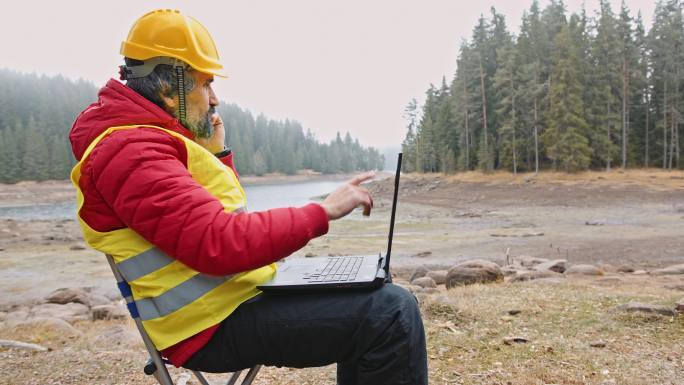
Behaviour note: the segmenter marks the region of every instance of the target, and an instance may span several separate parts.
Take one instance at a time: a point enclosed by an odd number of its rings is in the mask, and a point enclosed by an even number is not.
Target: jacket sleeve
[[[306,245],[310,239],[326,234],[328,228],[328,218],[323,208],[316,203],[297,208],[281,208],[260,212],[235,214],[224,211],[222,204],[191,177],[186,167],[187,155],[183,142],[156,129],[141,129],[119,131],[103,139],[91,153],[89,170],[97,190],[121,221],[167,254],[200,272],[213,275],[225,275],[258,268],[283,258]]]

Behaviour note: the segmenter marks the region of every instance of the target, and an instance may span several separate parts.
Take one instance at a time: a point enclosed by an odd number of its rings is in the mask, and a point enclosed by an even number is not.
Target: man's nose
[[[212,88],[212,90],[210,90],[209,101],[210,106],[215,107],[219,105],[219,100],[215,93]]]

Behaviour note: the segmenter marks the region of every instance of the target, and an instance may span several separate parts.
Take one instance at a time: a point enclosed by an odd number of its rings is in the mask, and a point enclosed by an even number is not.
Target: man
[[[201,23],[174,10],[156,10],[145,15],[134,24],[121,49],[126,65],[121,67],[122,83],[112,79],[99,92],[99,98],[79,115],[69,135],[77,162],[71,178],[78,191],[78,217],[86,240],[92,247],[111,256],[130,285],[143,325],[155,345],[173,364],[202,371],[223,372],[246,368],[257,364],[304,367],[338,363],[338,384],[428,384],[424,330],[415,299],[403,289],[388,283],[376,291],[276,296],[262,295],[255,287],[273,276],[275,263],[328,231],[328,221],[341,218],[359,206],[372,207],[372,198],[360,183],[372,177],[371,173],[356,177],[329,195],[321,204],[246,213],[246,198],[233,167],[231,151],[224,147],[224,125],[213,109],[220,103],[212,88],[213,76],[223,76],[213,40]]]

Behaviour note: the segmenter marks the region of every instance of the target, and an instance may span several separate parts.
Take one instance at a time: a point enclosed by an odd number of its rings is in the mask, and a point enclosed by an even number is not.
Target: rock
[[[103,305],[109,305],[112,301],[104,295],[95,293],[89,293],[88,297],[89,303],[90,308]]]
[[[507,313],[510,315],[517,315],[521,313],[521,310],[517,309],[512,309],[507,311]]]
[[[14,325],[20,327],[38,328],[45,329],[58,335],[69,337],[83,335],[80,331],[64,320],[59,318],[49,317],[33,317]]]
[[[622,279],[618,277],[612,276],[608,276],[610,277],[603,277],[596,280],[595,282],[599,284],[609,285],[614,284],[621,283]]]
[[[629,265],[622,265],[618,267],[617,271],[623,273],[632,273],[636,270],[635,269],[633,266]]]
[[[684,274],[684,264],[680,264],[676,265],[673,265],[662,269],[658,269],[651,271],[652,276],[653,275],[677,275]]]
[[[111,289],[105,290],[102,293],[103,296],[112,302],[121,300],[122,298],[119,290],[114,288],[109,288]]]
[[[111,347],[112,346],[135,347],[139,346],[143,343],[140,334],[121,325],[117,325],[101,332],[94,340],[94,342],[103,346]]]
[[[430,295],[426,293],[419,293],[424,296],[424,302],[426,305],[426,311],[434,316],[438,316],[442,319],[446,318],[447,319],[456,318],[460,312],[458,304],[455,300],[445,295]]]
[[[611,265],[606,263],[598,263],[596,266],[600,269],[604,271],[604,272],[608,272],[615,271],[614,266]]]
[[[514,266],[512,265],[509,265],[502,267],[501,270],[504,276],[509,276],[514,275],[518,273],[518,269]]]
[[[550,270],[543,270],[539,271],[531,271],[521,272],[511,278],[510,282],[522,282],[547,278],[563,278],[563,275]]]
[[[648,271],[644,270],[637,270],[632,273],[634,275],[644,275],[648,274]]]
[[[540,263],[533,266],[533,269],[538,271],[549,270],[557,273],[561,273],[565,272],[566,268],[567,261],[564,259],[559,259],[557,260],[549,261]]]
[[[315,257],[315,254],[314,254],[310,252],[309,252],[305,254],[305,257],[308,258]]]
[[[597,340],[597,341],[590,342],[588,346],[598,348],[602,348],[606,347],[607,343],[605,341],[601,340]]]
[[[433,253],[430,251],[422,251],[412,256],[415,257],[422,258],[430,256]]]
[[[45,301],[49,303],[60,304],[74,303],[78,303],[90,306],[90,302],[89,295],[85,289],[81,288],[59,288],[46,296]]]
[[[99,320],[124,319],[126,319],[128,316],[127,310],[123,306],[107,304],[108,305],[102,305],[91,307],[92,321]]]
[[[409,281],[413,281],[414,279],[424,277],[429,271],[426,267],[421,265],[415,269],[409,279]]]
[[[596,276],[600,276],[604,274],[603,270],[595,266],[587,264],[581,264],[577,265],[574,265],[568,268],[565,272],[566,275],[579,275]]]
[[[684,291],[684,283],[675,283],[673,284],[666,284],[664,287],[667,289],[680,291]]]
[[[419,304],[421,304],[421,305],[428,302],[429,301],[431,296],[429,294],[420,292],[421,293],[416,293],[414,294]]]
[[[435,270],[427,273],[426,276],[432,278],[438,286],[439,285],[446,283],[446,279],[448,272],[447,270]]]
[[[677,302],[675,304],[675,311],[680,312],[684,312],[684,298],[682,298]]]
[[[180,373],[177,377],[173,382],[176,385],[187,385],[188,383],[191,379],[192,378],[190,374],[186,372]]]
[[[91,318],[89,310],[87,306],[79,303],[75,303],[62,304],[58,304],[50,303],[34,306],[31,310],[30,318],[37,317],[49,317],[59,318],[69,322],[73,322],[81,320],[90,320]]]
[[[618,309],[627,312],[655,313],[667,316],[673,316],[676,314],[673,308],[661,305],[656,305],[648,304],[637,302],[629,302],[629,303],[618,306]]]
[[[526,338],[518,336],[514,336],[516,337],[505,337],[503,341],[504,345],[510,345],[529,342],[530,341]]]
[[[432,278],[425,276],[426,277],[417,278],[412,281],[411,282],[412,285],[420,286],[422,288],[434,288],[436,287],[436,283]]]
[[[504,277],[502,272],[499,266],[493,262],[481,260],[472,260],[457,265],[451,268],[448,272],[445,284],[447,289],[457,286],[479,283],[485,283],[502,281]]]
[[[402,285],[405,289],[414,294],[421,293],[423,292],[423,288],[419,286],[410,284],[408,285]]]
[[[546,262],[549,262],[549,260],[550,259],[527,256],[517,256],[519,257],[515,258],[520,264],[521,266],[526,267],[531,267],[538,264]]]
[[[14,310],[7,313],[5,317],[4,322],[9,325],[13,325],[24,321],[28,318],[29,314],[29,308],[20,308]]]
[[[500,273],[500,266],[494,262],[486,260],[479,259],[471,260],[459,263],[453,267],[479,268],[486,269],[498,270]]]
[[[530,281],[534,284],[551,285],[563,285],[567,283],[567,282],[566,278],[562,275],[556,277],[541,278]]]
[[[84,245],[80,244],[75,244],[71,246],[70,247],[69,249],[73,251],[86,250],[86,247]]]
[[[46,347],[40,345],[29,343],[11,340],[6,340],[2,339],[4,340],[0,340],[0,348],[7,349],[15,349],[33,351],[40,352],[49,351]]]

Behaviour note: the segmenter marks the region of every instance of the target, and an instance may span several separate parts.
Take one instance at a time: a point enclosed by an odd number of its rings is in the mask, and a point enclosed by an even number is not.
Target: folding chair
[[[146,375],[153,375],[160,385],[174,385],[166,366],[169,362],[161,356],[160,352],[157,350],[143,326],[135,303],[132,296],[130,285],[125,280],[116,265],[113,259],[110,255],[106,255],[108,262],[117,281],[117,285],[120,291],[122,296],[126,301],[127,307],[145,344],[150,357],[143,370]],[[262,365],[257,365],[250,368],[241,385],[250,385],[256,377]],[[197,378],[201,385],[212,385],[200,371],[192,371]],[[232,385],[236,384],[242,371],[238,371],[232,373],[226,385]]]

